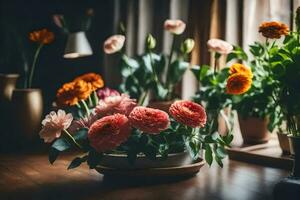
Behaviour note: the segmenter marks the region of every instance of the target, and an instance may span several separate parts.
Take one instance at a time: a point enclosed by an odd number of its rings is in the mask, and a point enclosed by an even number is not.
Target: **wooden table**
[[[61,157],[52,167],[48,162],[46,155],[40,155],[33,154],[29,155],[0,155],[0,200],[11,199],[29,199],[33,200],[48,199],[62,200],[73,199],[105,199],[112,200],[147,199],[151,200],[164,199],[162,200],[171,199],[185,200],[196,199],[209,199],[247,200],[272,199],[272,191],[274,184],[284,177],[290,172],[284,170],[261,166],[235,161],[227,160],[223,169],[221,169],[217,166],[208,167],[204,166],[198,175],[190,178],[178,181],[172,180],[135,180],[129,179],[117,180],[113,180],[105,178],[94,170],[90,170],[84,165],[74,170],[67,170],[66,168],[70,159],[69,155]]]

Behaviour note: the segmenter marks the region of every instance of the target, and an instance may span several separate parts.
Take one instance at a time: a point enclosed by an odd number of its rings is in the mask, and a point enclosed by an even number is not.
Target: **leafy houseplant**
[[[292,175],[296,177],[300,177],[300,122],[299,118],[300,114],[300,106],[299,102],[300,98],[299,80],[300,70],[300,40],[299,42],[300,34],[300,8],[298,8],[296,14],[296,31],[288,31],[287,27],[283,35],[286,35],[282,45],[274,49],[270,57],[270,63],[272,68],[273,76],[276,82],[276,85],[278,89],[273,92],[276,102],[281,108],[283,116],[287,123],[287,130],[289,134],[289,140],[291,148],[291,153],[295,155],[294,167]],[[279,31],[273,31],[272,33],[278,34]]]
[[[120,87],[121,91],[127,93],[132,97],[138,99],[139,105],[147,105],[146,99],[150,94],[150,100],[155,101],[169,101],[179,97],[176,93],[176,87],[189,65],[186,61],[190,52],[191,52],[194,46],[194,41],[191,39],[187,39],[181,43],[180,49],[175,49],[175,43],[179,39],[178,37],[185,29],[185,24],[180,20],[165,20],[165,29],[172,34],[173,40],[171,50],[169,56],[155,53],[156,41],[154,37],[150,34],[147,36],[145,46],[145,53],[141,55],[131,58],[126,55],[121,50],[121,73],[123,77],[123,82]],[[114,53],[122,49],[124,43],[125,37],[121,40],[115,39],[119,36],[113,36],[107,40],[104,45],[104,51],[109,54]]]
[[[170,115],[165,112],[160,110],[137,105],[136,101],[125,94],[120,94],[109,89],[99,89],[97,92],[100,99],[98,103],[90,106],[74,106],[83,101],[88,104],[92,90],[92,86],[95,81],[99,83],[99,80],[83,79],[80,77],[71,82],[66,84],[58,91],[57,99],[58,105],[65,105],[67,110],[71,104],[74,111],[83,110],[80,112],[74,112],[68,114],[63,110],[58,110],[58,112],[51,112],[42,122],[43,126],[40,135],[46,143],[52,143],[52,147],[49,153],[49,159],[52,164],[56,160],[59,153],[75,148],[80,150],[80,155],[76,156],[69,166],[69,169],[77,167],[85,161],[92,168],[105,164],[105,159],[111,156],[124,155],[128,160],[129,165],[134,168],[136,163],[142,158],[146,158],[155,162],[164,162],[173,154],[181,154],[187,151],[195,161],[199,158],[202,149],[206,149],[205,158],[210,165],[214,158],[221,167],[222,165],[222,160],[226,155],[225,150],[225,146],[229,146],[232,138],[227,136],[221,136],[215,133],[211,134],[207,132],[206,117],[206,113],[203,107],[196,103],[189,101],[175,101],[171,106],[169,111]]]
[[[233,104],[233,100],[236,96],[244,94],[248,92],[251,87],[252,83],[253,75],[251,69],[243,65],[237,63],[232,65],[230,68],[226,67],[220,70],[218,59],[220,59],[221,55],[225,55],[225,56],[231,52],[233,48],[231,45],[224,41],[217,39],[212,39],[208,41],[208,46],[214,55],[215,59],[215,64],[213,68],[207,65],[203,65],[199,67],[193,67],[192,70],[199,83],[200,86],[198,91],[194,97],[194,101],[204,104],[207,111],[208,119],[211,123],[210,129],[206,132],[220,134],[219,131],[220,128],[218,122],[219,116],[221,116],[225,122],[227,133],[226,137],[230,138],[232,140],[233,137],[232,132],[232,128],[231,113],[230,111]],[[229,112],[229,118],[224,111],[225,108],[228,108]]]

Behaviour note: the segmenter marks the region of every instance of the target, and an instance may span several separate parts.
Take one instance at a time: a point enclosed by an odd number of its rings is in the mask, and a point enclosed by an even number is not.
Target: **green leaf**
[[[129,67],[135,69],[139,68],[139,64],[136,60],[125,55],[123,55],[122,58],[123,63],[121,63],[127,67]]]
[[[221,168],[223,168],[223,164],[222,159],[217,156],[215,156],[215,159],[218,164]]]
[[[88,129],[86,128],[82,128],[76,132],[73,136],[76,141],[79,140],[86,140],[87,138]]]
[[[169,74],[167,76],[167,84],[175,84],[181,80],[184,73],[189,66],[189,63],[187,62],[185,62],[177,60],[170,65]]]
[[[227,153],[225,149],[223,148],[225,147],[220,146],[218,147],[217,148],[215,152],[217,156],[218,157],[222,159],[226,157],[227,155]]]
[[[68,150],[71,146],[70,142],[68,141],[64,138],[60,138],[58,139],[52,144],[52,148],[53,148],[61,152],[64,151]]]
[[[212,162],[213,162],[213,158],[212,151],[210,145],[206,144],[208,145],[205,145],[205,159],[207,163],[211,166]]]
[[[155,87],[156,95],[157,93],[157,98],[160,100],[164,100],[166,97],[168,93],[168,89],[164,88],[160,83],[156,83]]]
[[[88,155],[87,160],[87,164],[89,165],[90,169],[94,169],[100,162],[103,156],[103,155],[93,150],[91,150]]]
[[[74,159],[72,161],[68,167],[68,171],[70,169],[73,169],[81,165],[81,163],[85,162],[86,160],[87,162],[87,156],[83,156],[85,157],[77,157]]]
[[[233,134],[228,134],[225,136],[223,136],[223,141],[227,144],[225,145],[230,146],[230,144],[232,141],[234,137]]]
[[[49,155],[48,153],[48,158],[50,163],[53,164],[59,155],[60,151],[58,151],[58,150],[54,148],[50,148]]]

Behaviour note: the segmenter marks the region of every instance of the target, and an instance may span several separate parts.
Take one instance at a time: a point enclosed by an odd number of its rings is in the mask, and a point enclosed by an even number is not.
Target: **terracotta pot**
[[[162,110],[168,113],[169,113],[169,109],[171,105],[174,101],[174,100],[170,101],[150,101],[148,107]]]
[[[16,86],[16,83],[19,76],[18,74],[0,74],[0,105],[1,105],[5,104],[11,100],[12,93]]]
[[[290,155],[291,154],[290,150],[290,146],[288,136],[288,134],[282,133],[277,132],[277,133],[279,144],[282,150],[282,154],[286,155]]]
[[[13,91],[12,100],[13,112],[15,128],[15,133],[19,135],[24,137],[24,139],[32,140],[37,136],[41,125],[42,116],[43,112],[43,102],[42,91],[39,89],[17,89]]]
[[[269,138],[270,138],[270,134],[267,127],[268,127],[268,120],[267,118],[263,119],[252,117],[242,118],[239,114],[238,116],[239,122],[242,136],[243,138],[244,144],[259,144],[268,142]]]
[[[179,153],[169,154],[167,159],[163,160],[158,158],[157,160],[151,160],[144,156],[146,155],[138,155],[138,156],[134,164],[135,165],[130,164],[128,161],[127,155],[123,154],[105,154],[102,159],[100,163],[101,166],[112,168],[123,169],[142,169],[153,168],[172,167],[176,167],[193,163],[193,159],[189,156],[188,152],[181,152],[183,153]]]
[[[300,137],[295,137],[291,135],[288,136],[288,137],[290,144],[291,154],[293,155],[294,159],[294,164],[292,174],[293,178],[294,177],[300,178]]]

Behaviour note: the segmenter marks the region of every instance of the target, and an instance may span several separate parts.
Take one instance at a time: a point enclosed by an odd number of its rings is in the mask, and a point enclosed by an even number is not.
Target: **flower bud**
[[[150,34],[148,34],[146,41],[146,45],[148,49],[154,49],[156,45],[156,39]]]
[[[189,38],[185,40],[181,45],[180,49],[182,53],[186,54],[190,53],[193,49],[195,44],[194,40],[190,38]]]

